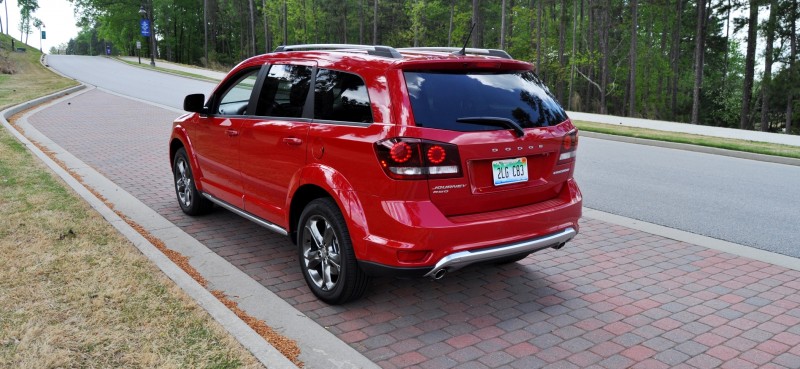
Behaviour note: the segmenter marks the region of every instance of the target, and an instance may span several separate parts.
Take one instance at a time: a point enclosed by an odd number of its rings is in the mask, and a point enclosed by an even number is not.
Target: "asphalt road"
[[[777,164],[671,149],[588,138],[584,137],[579,147],[576,175],[584,195],[584,205],[590,208],[795,257],[800,257],[800,197],[797,193],[800,182],[800,167]],[[185,95],[191,93],[210,93],[215,84],[155,72],[129,66],[119,62],[100,57],[64,56],[48,56],[50,66],[64,74],[93,85],[122,94],[180,109]]]
[[[203,93],[207,96],[211,93],[216,84],[135,67],[129,66],[121,62],[103,57],[54,55],[48,55],[47,60],[49,66],[63,74],[89,84],[120,94],[137,98],[178,109],[182,109],[184,96],[191,93]],[[149,67],[148,61],[142,65]]]

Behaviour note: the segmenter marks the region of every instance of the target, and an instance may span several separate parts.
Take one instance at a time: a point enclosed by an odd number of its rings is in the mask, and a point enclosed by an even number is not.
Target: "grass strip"
[[[643,128],[573,120],[574,124],[580,129],[586,131],[621,136],[687,144],[745,152],[800,159],[800,148],[794,146],[724,138],[707,136],[676,132],[661,131]],[[220,81],[205,76],[166,68],[154,67],[157,71],[206,80],[214,82]],[[137,63],[119,58],[119,60],[132,65],[141,66]],[[198,67],[188,65],[187,67],[196,68]]]
[[[3,211],[0,224],[0,367],[38,368],[49,367],[258,368],[262,365],[119,233],[29,153],[25,147],[4,130],[0,129],[0,207]],[[0,82],[13,80],[15,89],[0,83],[0,102],[4,108],[38,97],[47,95],[78,83],[56,75],[39,64],[40,52],[29,47],[24,54],[0,50],[0,59],[16,74],[0,76]],[[276,333],[263,322],[248,315],[219,290],[210,292],[300,367],[297,344]],[[163,243],[115,209],[123,219],[205,287],[207,283],[183,255],[168,249]],[[0,48],[10,47],[10,38],[0,34]],[[112,209],[114,205],[87,186],[90,191]],[[45,149],[36,145],[67,171],[66,166]],[[80,181],[80,176],[70,170],[70,174]]]
[[[198,79],[216,83],[220,82],[219,80],[206,76],[168,68],[163,68],[157,66],[153,67],[148,64],[142,64],[128,60],[120,58],[115,59],[127,64],[138,67],[165,73],[186,77]],[[190,67],[198,68],[194,66]]]
[[[613,135],[662,141],[694,145],[738,151],[800,159],[800,148],[795,146],[777,144],[753,141],[731,139],[675,132],[662,131],[636,127],[622,126],[574,120],[573,122],[580,130]]]
[[[28,46],[21,42],[14,42],[16,48],[25,48],[26,52],[14,52],[10,50],[11,44],[11,37],[0,33],[0,70],[13,70],[14,74],[0,74],[0,111],[11,106],[56,92],[69,87],[78,86],[78,82],[59,76],[41,65],[39,61],[42,54],[38,50]]]

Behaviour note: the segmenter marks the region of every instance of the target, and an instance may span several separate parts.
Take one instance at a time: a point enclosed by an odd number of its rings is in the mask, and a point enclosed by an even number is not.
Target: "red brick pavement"
[[[33,115],[29,121],[43,133],[222,256],[382,367],[451,368],[532,368],[537,367],[658,368],[665,367],[707,368],[800,368],[800,272],[591,219],[582,220],[581,234],[564,249],[539,252],[516,264],[499,267],[476,266],[463,269],[439,281],[375,279],[366,298],[345,306],[329,306],[316,300],[307,289],[297,266],[295,249],[289,241],[221,209],[205,217],[185,217],[175,202],[167,156],[167,138],[175,113],[94,90]]]

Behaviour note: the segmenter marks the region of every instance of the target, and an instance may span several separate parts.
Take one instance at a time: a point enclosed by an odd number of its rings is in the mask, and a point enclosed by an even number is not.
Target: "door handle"
[[[226,129],[225,132],[229,137],[234,137],[239,135],[239,131],[232,129]]]
[[[296,146],[301,145],[303,142],[303,140],[299,138],[289,137],[285,138],[283,138],[283,142],[289,145]]]

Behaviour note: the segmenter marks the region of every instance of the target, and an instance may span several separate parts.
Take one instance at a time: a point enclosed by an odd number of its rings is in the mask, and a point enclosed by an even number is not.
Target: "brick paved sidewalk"
[[[296,261],[296,251],[289,241],[221,209],[198,219],[185,216],[176,205],[167,155],[167,140],[174,112],[93,90],[30,116],[29,122],[50,138],[132,194],[382,367],[459,368],[525,368],[546,367],[655,368],[670,367],[715,368],[800,368],[800,272],[591,219],[583,219],[581,234],[565,248],[537,253],[519,263],[498,267],[470,267],[451,274],[439,281],[375,279],[365,299],[345,306],[331,307],[317,301],[305,286]]]

